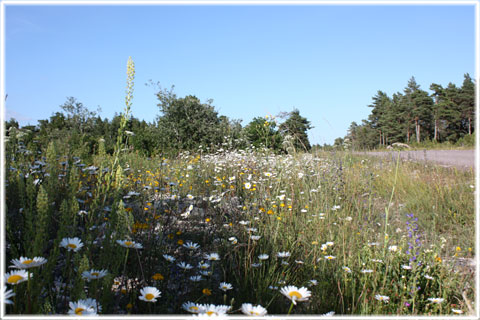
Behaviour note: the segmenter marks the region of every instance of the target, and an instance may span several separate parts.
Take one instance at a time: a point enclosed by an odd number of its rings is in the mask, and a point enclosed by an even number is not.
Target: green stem
[[[31,314],[31,304],[30,287],[30,271],[27,269],[28,278],[27,283],[27,306],[28,314]]]
[[[287,315],[291,315],[290,314],[293,308],[294,304],[293,299],[291,304]]]

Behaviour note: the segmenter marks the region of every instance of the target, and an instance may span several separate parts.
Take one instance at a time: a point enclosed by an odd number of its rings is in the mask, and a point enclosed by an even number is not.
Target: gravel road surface
[[[475,149],[470,150],[425,150],[403,151],[370,152],[358,152],[358,154],[372,155],[376,156],[391,157],[393,156],[396,160],[397,153],[403,159],[418,161],[426,161],[438,163],[440,165],[448,167],[456,167],[462,169],[467,169],[474,168],[475,164]]]

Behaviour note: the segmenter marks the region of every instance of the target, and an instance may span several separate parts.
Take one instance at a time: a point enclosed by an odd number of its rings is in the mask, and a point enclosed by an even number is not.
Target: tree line
[[[161,155],[174,155],[184,151],[203,152],[212,152],[221,149],[267,148],[277,153],[286,152],[309,151],[311,148],[306,131],[312,128],[310,121],[301,116],[298,109],[275,116],[258,116],[245,126],[241,125],[241,120],[230,119],[217,113],[211,99],[203,103],[195,96],[178,97],[172,89],[162,89],[159,85],[157,94],[159,113],[154,121],[149,123],[132,116],[127,120],[125,140],[128,149],[138,152],[146,156]],[[74,150],[84,158],[99,153],[112,153],[116,143],[122,115],[116,113],[111,120],[99,116],[100,110],[94,111],[90,110],[75,98],[71,97],[60,107],[61,111],[56,112],[48,119],[38,121],[38,125],[29,125],[21,127],[14,118],[6,122],[6,130],[7,140],[21,140],[24,145],[32,147],[46,145],[51,141],[55,141],[56,145],[69,150]]]
[[[473,134],[475,130],[475,83],[467,72],[461,88],[450,82],[445,88],[441,84],[432,83],[429,88],[432,94],[420,88],[413,76],[409,81],[403,92],[394,93],[391,98],[384,92],[379,90],[368,107],[373,108],[367,120],[362,120],[361,124],[352,122],[345,137],[335,139],[335,145],[350,147],[354,149],[371,149],[385,147],[397,142],[411,144],[432,143],[440,143],[444,142],[453,144],[464,143],[473,145]]]

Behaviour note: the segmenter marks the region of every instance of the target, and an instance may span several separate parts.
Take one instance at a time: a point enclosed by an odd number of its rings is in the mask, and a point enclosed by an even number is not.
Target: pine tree
[[[312,128],[310,122],[306,118],[301,116],[298,109],[294,109],[289,115],[288,119],[279,126],[279,131],[284,137],[288,135],[292,137],[293,145],[296,150],[308,151],[312,148],[308,139],[307,131]]]

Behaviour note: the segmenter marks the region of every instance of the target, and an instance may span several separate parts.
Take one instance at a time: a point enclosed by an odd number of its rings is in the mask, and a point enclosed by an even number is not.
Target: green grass
[[[7,155],[6,219],[7,261],[24,257],[42,256],[49,260],[46,264],[32,269],[33,281],[7,286],[16,290],[15,304],[7,306],[8,314],[39,313],[66,314],[69,310],[68,302],[94,297],[102,308],[101,314],[186,314],[181,305],[187,301],[230,305],[232,314],[239,314],[242,303],[261,304],[271,314],[287,314],[292,303],[278,290],[287,285],[304,286],[311,290],[311,298],[292,307],[291,314],[324,314],[328,312],[363,315],[380,314],[409,315],[452,314],[452,307],[469,314],[468,301],[473,300],[473,271],[455,265],[464,258],[474,258],[474,174],[470,172],[406,162],[399,163],[342,153],[298,154],[290,157],[246,152],[234,152],[216,155],[185,155],[174,159],[144,158],[134,154],[119,155],[119,170],[112,175],[102,170],[113,162],[110,156],[97,156],[80,168],[68,151],[44,146],[45,164],[36,169],[29,167],[43,155],[19,153]],[[200,282],[192,282],[189,278],[200,271],[197,266],[211,252],[219,253],[220,261],[213,261]],[[153,286],[163,292],[155,304],[139,300],[139,290],[146,286]],[[77,252],[68,252],[58,244],[64,237],[79,237],[85,246]],[[89,282],[81,278],[81,272],[92,269],[108,269],[107,277]],[[142,250],[126,249],[115,242],[124,238],[143,244]],[[189,250],[178,244],[190,240],[201,245],[199,250]],[[231,283],[234,289],[224,292],[218,288],[221,281]],[[184,271],[175,264],[182,260],[195,268]],[[290,251],[290,257],[282,259],[275,256],[282,251]],[[99,167],[94,175],[83,169],[91,165]],[[442,304],[432,304],[427,298],[444,298]],[[376,295],[389,296],[389,303],[376,300]],[[164,253],[176,257],[174,264],[163,258]],[[258,254],[268,254],[269,258],[263,262],[258,259]],[[191,204],[193,209],[188,217],[181,217]],[[250,235],[260,235],[259,240],[251,240]],[[78,215],[79,210],[87,211],[87,215]],[[231,237],[235,237],[239,243],[232,244]],[[204,294],[204,289],[210,289],[212,294]]]

